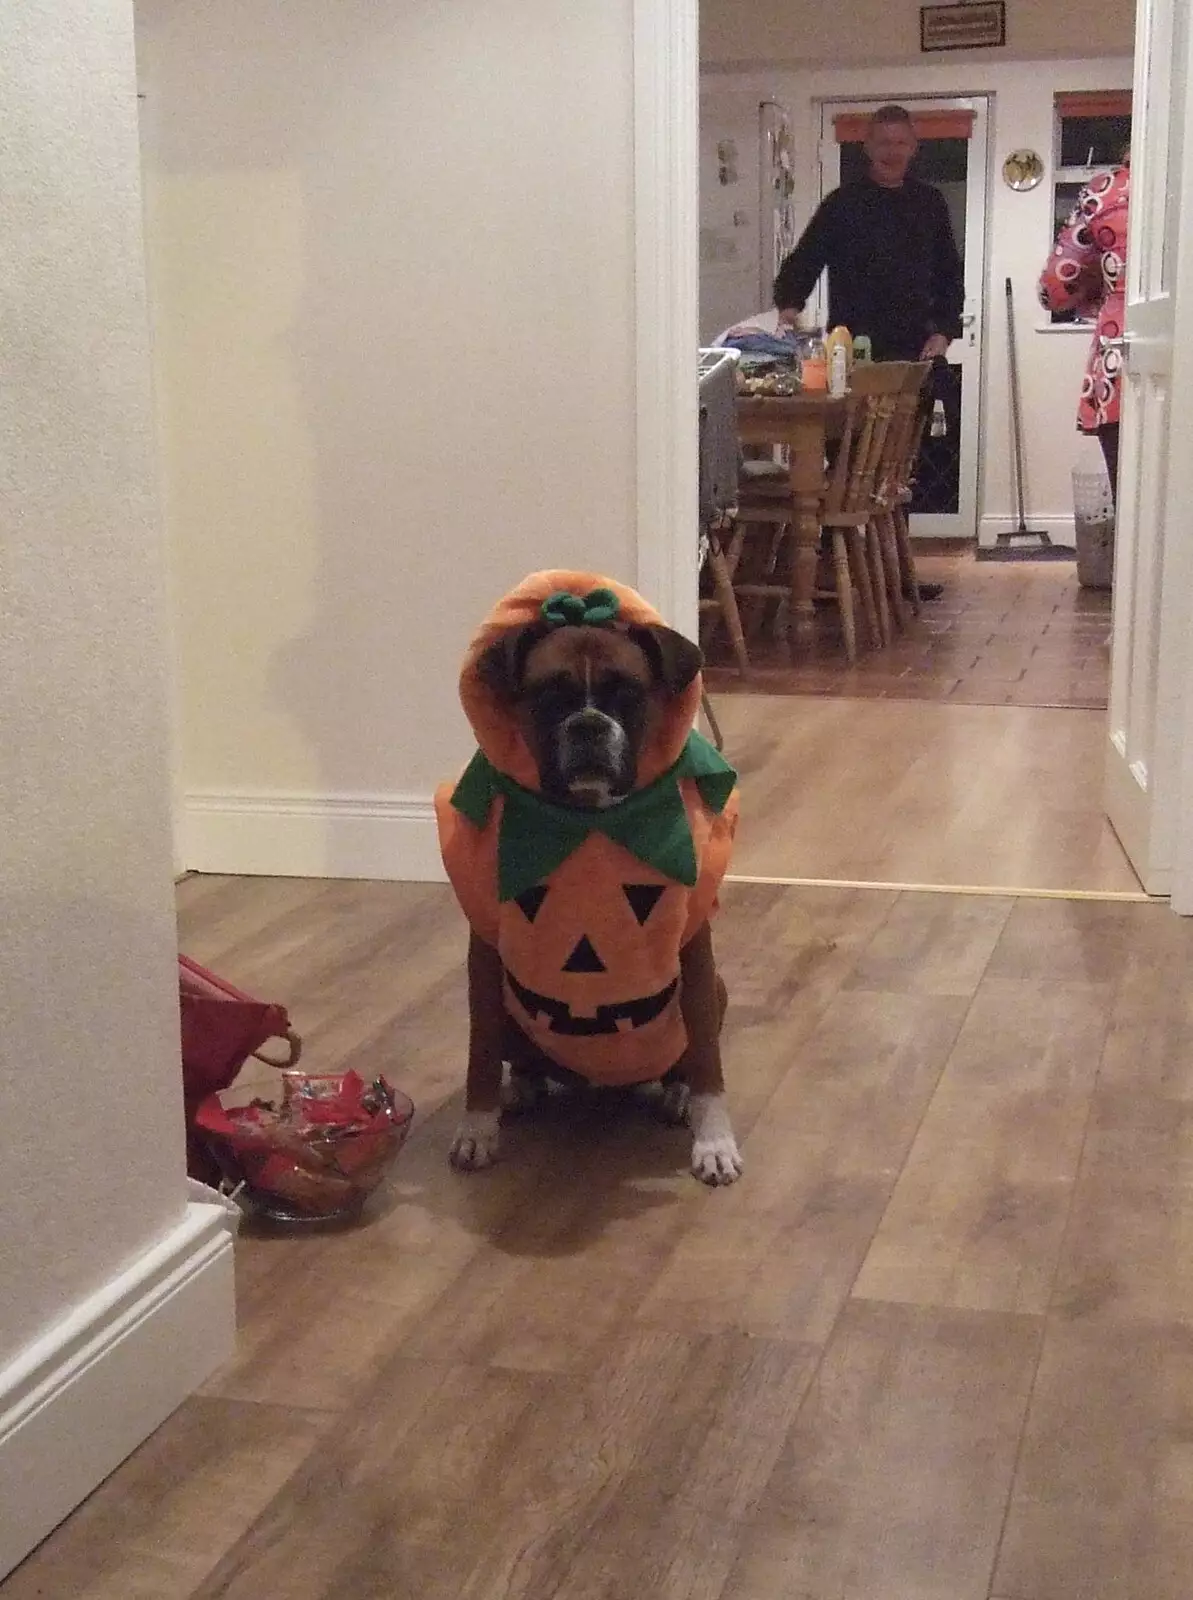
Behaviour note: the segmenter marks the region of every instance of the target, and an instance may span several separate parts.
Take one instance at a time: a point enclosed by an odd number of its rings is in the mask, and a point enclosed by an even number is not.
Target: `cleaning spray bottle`
[[[835,398],[843,397],[848,389],[853,360],[853,343],[851,334],[845,326],[838,325],[829,333],[826,343],[829,394]]]

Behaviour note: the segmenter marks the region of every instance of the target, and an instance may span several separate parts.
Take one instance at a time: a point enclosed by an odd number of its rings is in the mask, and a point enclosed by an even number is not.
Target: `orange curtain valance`
[[[1123,116],[1130,116],[1132,112],[1132,92],[1128,90],[1061,92],[1054,97],[1057,114],[1067,118],[1085,118]]]
[[[967,139],[972,136],[974,112],[962,109],[938,109],[918,111],[910,108],[915,132],[918,139],[962,138]],[[839,144],[858,143],[864,141],[870,122],[869,113],[842,112],[833,117],[835,138]]]

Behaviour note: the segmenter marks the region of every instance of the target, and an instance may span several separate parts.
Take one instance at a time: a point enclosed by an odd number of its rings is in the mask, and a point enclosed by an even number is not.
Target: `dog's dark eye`
[[[611,674],[598,680],[594,686],[593,701],[599,708],[623,721],[638,711],[645,702],[647,693],[645,687],[635,679]]]
[[[538,684],[532,692],[535,705],[546,715],[560,718],[583,707],[585,700],[583,689],[574,679],[564,673]]]

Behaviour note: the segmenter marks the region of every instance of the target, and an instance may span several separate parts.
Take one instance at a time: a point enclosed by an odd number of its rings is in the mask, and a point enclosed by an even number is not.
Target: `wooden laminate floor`
[[[1101,711],[802,696],[731,695],[713,698],[728,757],[741,772],[742,818],[733,870],[751,876],[843,881],[1097,893],[1140,893],[1140,886],[1102,810],[1106,717]]]
[[[287,1002],[316,1062],[386,1070],[416,1098],[419,1123],[367,1227],[327,1237],[244,1237],[239,1244],[240,1352],[0,1588],[4,1600],[908,1600],[1188,1600],[1193,1566],[1193,1000],[1193,927],[1154,905],[730,885],[718,943],[732,993],[726,1050],[748,1174],[732,1191],[704,1192],[685,1174],[685,1138],[637,1116],[557,1115],[511,1129],[507,1162],[485,1177],[454,1176],[444,1159],[459,1100],[465,1033],[461,929],[448,892],[440,887],[194,879],[180,889],[182,946],[248,988]]]
[[[873,699],[937,701],[954,704],[1106,709],[1109,683],[1110,593],[1080,588],[1074,562],[978,563],[971,552],[919,556],[920,578],[942,584],[944,591],[884,650],[864,650],[853,668],[845,662],[836,605],[818,606],[816,647],[793,665],[785,640],[776,639],[766,616],[752,614],[746,601],[745,624],[755,627],[749,646],[755,673],[744,683],[735,668],[724,630],[711,625],[706,630],[710,660],[709,685],[718,694],[816,695]]]

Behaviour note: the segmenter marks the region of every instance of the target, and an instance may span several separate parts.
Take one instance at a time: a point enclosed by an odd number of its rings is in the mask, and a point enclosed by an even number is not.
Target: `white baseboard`
[[[1070,514],[1030,516],[1025,520],[1030,531],[1042,530],[1048,533],[1053,543],[1070,547],[1075,544],[1074,515]],[[995,545],[999,534],[1011,531],[1018,525],[1015,517],[983,516],[979,524],[979,546],[990,547]]]
[[[217,1204],[190,1203],[183,1221],[130,1267],[60,1321],[0,1373],[0,1580],[4,1577],[234,1352],[233,1219]]]
[[[331,796],[193,792],[184,800],[183,841],[186,868],[199,872],[220,874],[373,879],[421,882],[444,882],[432,799],[428,796],[335,795]]]

